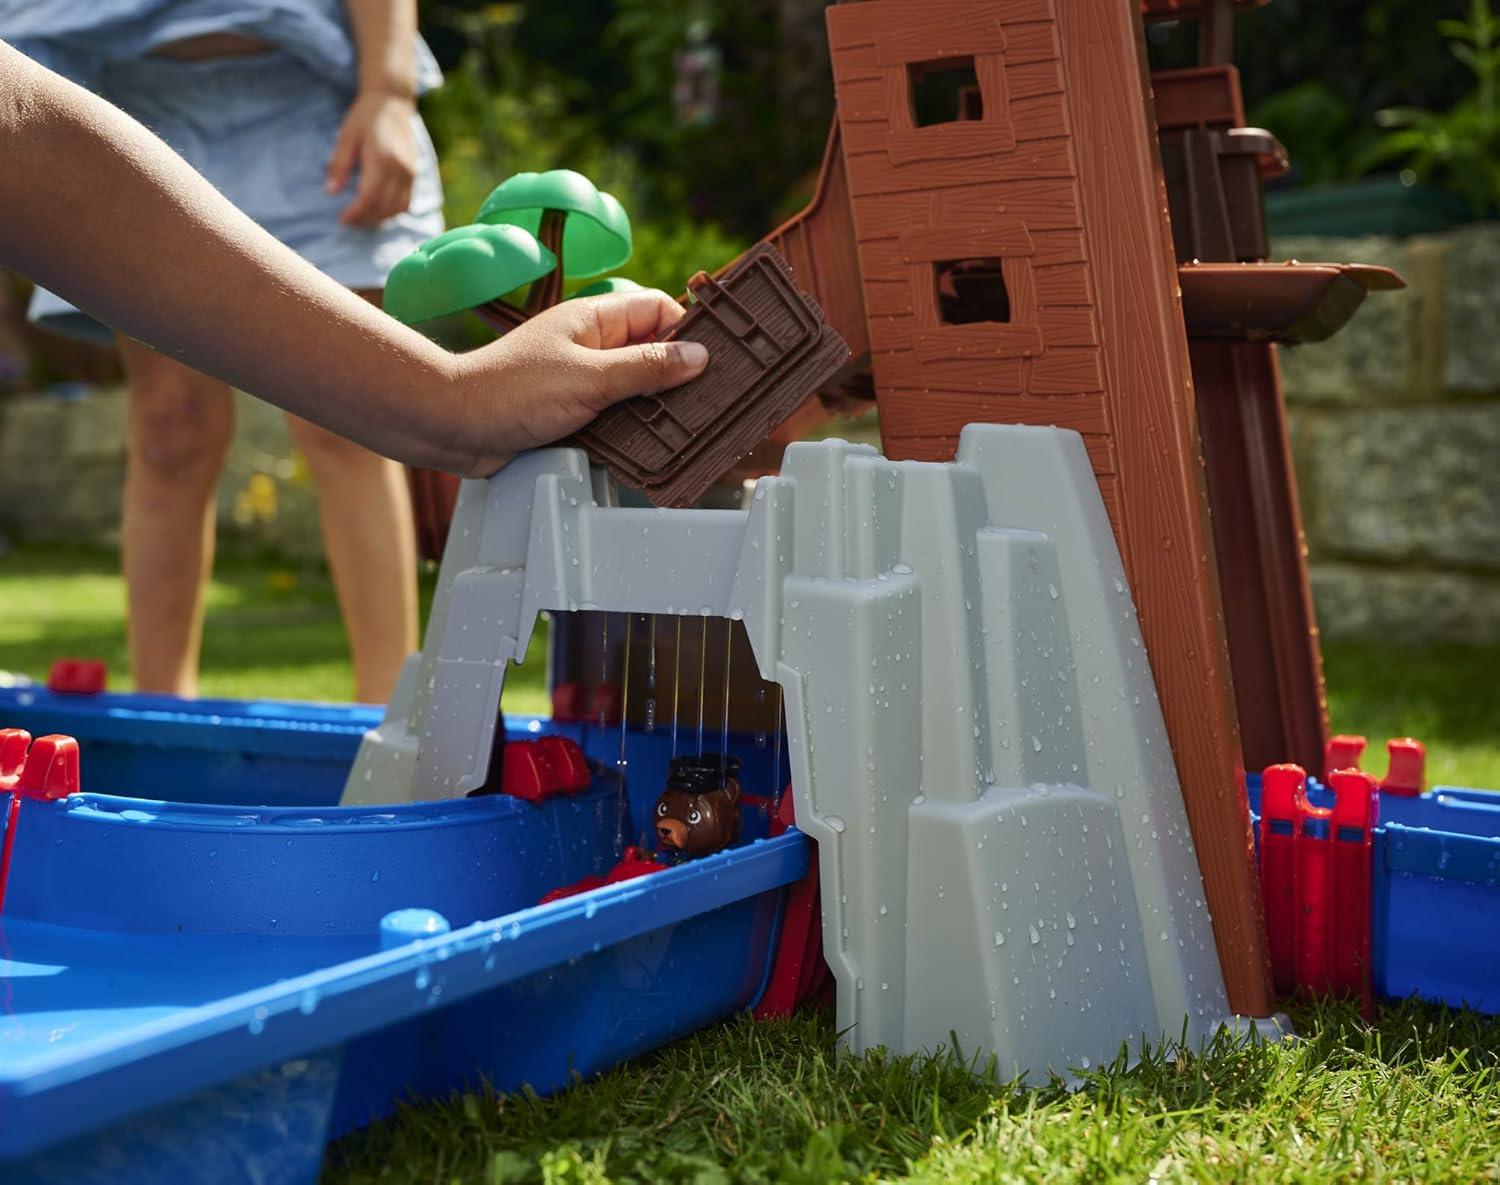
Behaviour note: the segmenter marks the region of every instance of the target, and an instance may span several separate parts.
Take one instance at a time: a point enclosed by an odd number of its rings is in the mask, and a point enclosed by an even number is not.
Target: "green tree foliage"
[[[649,144],[612,132],[606,109],[611,96],[596,89],[595,78],[615,79],[602,48],[605,28],[598,23],[598,10],[610,10],[608,3],[550,0],[547,5],[490,4],[484,5],[432,4],[424,6],[424,26],[445,54],[446,85],[424,99],[423,110],[439,149],[450,225],[469,223],[493,187],[514,172],[574,168],[620,199],[631,215],[636,250],[626,273],[641,283],[678,292],[694,271],[719,267],[743,250],[750,236],[731,234],[716,220],[694,218],[680,197],[674,167],[650,164]],[[579,17],[571,36],[563,36],[569,14]]]
[[[1491,9],[1490,0],[1472,0],[1468,20],[1441,20],[1436,29],[1448,39],[1451,53],[1473,76],[1473,89],[1444,112],[1415,107],[1392,107],[1376,114],[1381,125],[1393,129],[1356,163],[1371,167],[1394,160],[1405,164],[1419,179],[1437,181],[1467,199],[1476,218],[1487,215],[1500,197],[1500,108],[1497,104],[1497,88],[1500,84],[1500,19]]]
[[[1462,100],[1472,84],[1471,76],[1454,60],[1436,23],[1465,17],[1470,0],[1275,0],[1264,7],[1240,13],[1235,54],[1251,124],[1271,129],[1289,150],[1296,182],[1325,182],[1351,178],[1362,171],[1362,157],[1382,138],[1377,113],[1397,106],[1445,110]],[[1154,67],[1183,67],[1196,62],[1196,31],[1190,23],[1153,28],[1151,54]]]

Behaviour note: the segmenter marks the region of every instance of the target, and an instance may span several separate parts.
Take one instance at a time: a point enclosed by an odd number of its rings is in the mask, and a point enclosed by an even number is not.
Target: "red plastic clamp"
[[[549,892],[541,898],[539,904],[545,904],[608,885],[632,880],[666,870],[667,866],[657,862],[639,848],[632,846],[626,848],[622,859],[606,874],[589,876]]]
[[[502,768],[501,792],[538,804],[558,794],[575,794],[588,786],[590,775],[587,760],[577,743],[562,737],[544,737],[533,740],[509,742],[505,747]]]
[[[1335,804],[1328,808],[1313,805],[1307,798],[1305,772],[1295,764],[1267,767],[1263,776],[1260,830],[1261,879],[1274,981],[1279,992],[1302,990],[1358,995],[1368,1010],[1371,1001],[1372,839],[1379,806],[1374,777],[1356,769],[1334,770],[1327,779]]]
[[[1301,767],[1293,764],[1268,766],[1263,775],[1260,819],[1259,854],[1262,889],[1274,983],[1277,991],[1285,993],[1293,991],[1297,985],[1296,944],[1298,906],[1297,889],[1297,842],[1303,827],[1300,805],[1305,796],[1305,773]]]
[[[46,685],[49,690],[56,693],[73,694],[98,694],[105,690],[107,682],[107,664],[101,660],[90,660],[74,658],[65,658],[55,661],[51,666]]]
[[[805,1001],[824,994],[832,984],[832,976],[823,953],[818,854],[816,845],[810,843],[808,869],[804,876],[788,889],[780,933],[769,980],[753,1015],[759,1021],[790,1014]],[[789,787],[782,796],[777,814],[773,816],[770,830],[773,835],[782,834],[795,823],[792,794]]]
[[[552,694],[552,720],[559,722],[613,725],[620,723],[622,711],[622,689],[617,683],[588,686],[580,682],[570,681],[555,685]]]
[[[21,729],[2,729],[0,733],[0,793],[15,791],[19,796],[42,800],[57,800],[78,792],[80,788],[79,748],[75,738],[60,734],[42,736],[33,741],[29,733]]]
[[[1361,758],[1367,746],[1366,737],[1357,735],[1335,735],[1326,742],[1323,774],[1325,781],[1336,770],[1359,769]]]
[[[1329,876],[1331,913],[1327,932],[1328,988],[1335,993],[1359,996],[1367,1014],[1373,1001],[1371,952],[1373,917],[1373,831],[1377,821],[1379,796],[1374,777],[1356,770],[1337,771],[1330,776],[1330,787],[1336,797],[1331,819]]]
[[[1425,746],[1415,738],[1405,737],[1387,740],[1388,773],[1379,785],[1382,792],[1404,797],[1415,797],[1422,793],[1425,782]]]
[[[581,682],[571,681],[557,684],[552,690],[552,719],[557,722],[575,723],[587,721],[588,717],[588,689]]]

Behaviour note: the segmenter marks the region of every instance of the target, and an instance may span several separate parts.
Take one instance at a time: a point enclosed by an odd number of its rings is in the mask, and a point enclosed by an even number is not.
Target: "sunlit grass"
[[[956,1058],[837,1057],[831,1020],[817,1014],[759,1027],[741,1019],[714,1027],[555,1097],[470,1094],[405,1110],[397,1119],[340,1142],[324,1179],[332,1185],[531,1182],[576,1183],[899,1181],[972,1185],[1017,1181],[1500,1181],[1500,1021],[1414,1004],[1387,1007],[1372,1026],[1342,1005],[1313,1004],[1293,1010],[1301,1039],[1274,1045],[1220,1044],[1200,1056],[1167,1047],[1086,1072],[1084,1089],[1069,1092],[1056,1083],[998,1083]],[[1491,691],[1500,649],[1393,650],[1377,645],[1339,644],[1325,654],[1334,728],[1365,733],[1378,751],[1386,737],[1410,732],[1428,742],[1434,781],[1500,787],[1500,699]],[[340,700],[353,685],[335,599],[325,571],[232,556],[220,560],[209,594],[202,682],[204,695]],[[114,687],[127,687],[122,586],[111,556],[30,549],[0,561],[0,668],[41,677],[58,656],[103,657],[110,663]],[[509,710],[543,709],[540,649],[507,683]]]

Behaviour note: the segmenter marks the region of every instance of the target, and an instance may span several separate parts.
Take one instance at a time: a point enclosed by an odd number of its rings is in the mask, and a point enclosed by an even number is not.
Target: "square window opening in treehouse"
[[[914,124],[921,127],[983,118],[984,108],[983,97],[972,56],[961,56],[909,64],[908,69],[909,88]]]
[[[1011,322],[1011,305],[1000,258],[996,256],[955,260],[939,261],[933,264],[935,286],[940,321],[945,324],[1005,323]]]

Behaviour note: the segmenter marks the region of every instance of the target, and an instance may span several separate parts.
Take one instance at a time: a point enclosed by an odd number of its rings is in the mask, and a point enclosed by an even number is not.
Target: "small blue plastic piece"
[[[407,908],[388,912],[380,921],[380,945],[382,950],[390,950],[417,941],[448,933],[452,928],[443,915],[433,910],[418,908]]]

